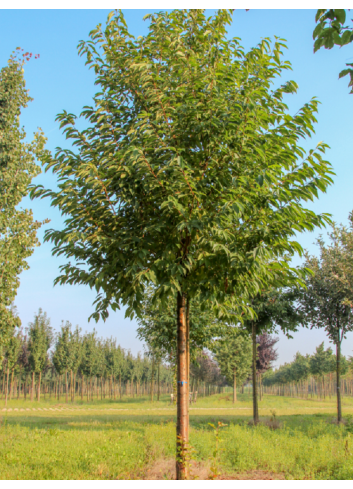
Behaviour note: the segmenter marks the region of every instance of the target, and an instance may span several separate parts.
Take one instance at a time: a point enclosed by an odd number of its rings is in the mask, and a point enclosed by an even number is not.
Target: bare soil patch
[[[278,474],[261,470],[255,470],[237,474],[221,473],[215,477],[213,475],[208,462],[202,462],[192,461],[190,464],[190,479],[203,480],[285,480],[284,474]],[[175,480],[176,476],[175,461],[174,459],[158,459],[143,476],[143,480]]]

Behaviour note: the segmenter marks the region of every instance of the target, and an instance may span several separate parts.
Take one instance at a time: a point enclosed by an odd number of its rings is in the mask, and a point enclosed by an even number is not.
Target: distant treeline
[[[263,382],[264,392],[269,394],[282,395],[306,398],[316,396],[323,399],[327,396],[331,397],[336,394],[337,382],[337,358],[334,354],[331,348],[324,349],[324,342],[317,347],[314,355],[301,355],[298,351],[292,362],[286,363],[275,370],[268,370],[263,377]],[[340,388],[341,394],[353,396],[353,357],[347,358],[341,354],[340,359],[340,371],[341,375],[340,384]]]
[[[176,399],[176,383],[175,366],[159,356],[157,352],[150,350],[134,355],[119,345],[115,338],[104,339],[97,336],[96,332],[82,334],[80,327],[72,328],[71,322],[62,323],[60,331],[55,334],[46,313],[40,309],[25,332],[18,330],[10,339],[7,345],[0,374],[1,396],[6,401],[12,398],[35,399],[40,400],[41,393],[45,396],[74,401],[78,396],[81,400],[106,399],[120,399],[124,396],[148,396],[159,399],[160,394],[175,392]],[[192,368],[192,388],[202,396],[220,392],[220,387],[225,385],[225,379],[221,374],[217,365],[208,354],[203,352],[198,357]]]

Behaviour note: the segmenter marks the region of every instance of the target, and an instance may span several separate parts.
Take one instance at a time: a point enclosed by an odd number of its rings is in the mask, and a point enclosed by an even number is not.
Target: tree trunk
[[[186,308],[186,351],[187,373],[186,377],[187,385],[186,383],[187,388],[187,392],[186,394],[187,402],[187,425],[189,428],[189,416],[190,394],[190,299],[191,298],[187,297]]]
[[[35,381],[35,373],[33,370],[32,374],[32,378],[31,395],[31,401],[35,400],[34,399],[34,395]]]
[[[14,371],[12,368],[11,373],[10,387],[9,392],[9,399],[11,402],[13,391],[12,393],[13,387]]]
[[[153,402],[153,397],[154,381],[154,356],[152,356],[152,363],[151,380],[151,392],[150,394],[151,398],[151,402]]]
[[[37,401],[40,402],[41,386],[41,370],[39,373],[38,387],[37,392]]]
[[[336,344],[336,354],[337,366],[336,370],[337,380],[337,421],[339,424],[342,420],[342,410],[341,403],[340,382],[340,366],[341,346],[340,335],[340,331],[338,328],[338,340]]]
[[[5,400],[5,408],[7,405],[8,393],[9,377],[9,368],[7,368],[7,378],[6,383]]]
[[[160,362],[158,363],[157,378],[157,401],[161,400],[160,399]]]
[[[188,413],[187,390],[187,359],[186,336],[187,331],[186,324],[186,299],[185,294],[179,292],[177,296],[177,433],[177,449],[176,472],[176,480],[186,480],[188,477],[188,473],[186,461],[186,452],[189,435],[188,431]]]
[[[68,403],[68,374],[66,369],[65,374],[65,402]]]
[[[236,369],[234,369],[233,374],[233,404],[237,401],[236,384]]]
[[[120,397],[120,401],[122,398],[122,389],[121,378],[121,374],[119,374],[119,389],[120,393],[119,391]]]
[[[254,321],[252,323],[252,339],[253,351],[252,366],[253,388],[253,420],[255,425],[257,425],[259,421],[258,408],[257,390],[256,367],[256,355],[257,351],[256,344],[256,325]]]

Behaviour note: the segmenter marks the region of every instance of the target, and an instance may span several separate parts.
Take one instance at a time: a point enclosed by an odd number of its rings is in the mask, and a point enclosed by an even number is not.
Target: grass
[[[175,454],[175,429],[176,409],[168,404],[168,397],[163,395],[161,401],[152,403],[147,398],[137,399],[125,399],[121,402],[95,400],[89,404],[78,401],[73,405],[47,399],[39,404],[14,400],[7,404],[12,411],[0,411],[0,479],[132,479],[145,477],[155,461],[172,458]],[[260,416],[265,422],[274,413],[282,428],[274,430],[264,424],[257,427],[249,426],[251,418],[251,399],[248,394],[240,395],[234,409],[230,397],[223,394],[199,399],[190,411],[190,443],[194,449],[193,458],[198,461],[210,461],[215,447],[215,433],[211,425],[220,421],[228,426],[221,428],[219,460],[220,472],[230,474],[258,470],[262,470],[284,475],[288,479],[353,479],[353,422],[339,426],[328,422],[335,416],[335,400],[315,401],[268,396],[260,403]],[[346,418],[353,415],[353,399],[344,398],[343,412]],[[36,411],[13,411],[33,407]],[[43,409],[66,409],[59,411],[44,411]]]

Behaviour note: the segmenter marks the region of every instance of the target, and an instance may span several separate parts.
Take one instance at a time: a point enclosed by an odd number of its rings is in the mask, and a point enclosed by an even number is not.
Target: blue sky
[[[241,38],[243,47],[247,50],[254,46],[263,38],[277,36],[287,39],[288,49],[284,56],[292,63],[293,71],[285,73],[285,79],[294,79],[299,85],[298,94],[289,96],[287,102],[292,115],[315,95],[321,102],[315,136],[302,144],[307,149],[314,147],[320,141],[326,142],[331,148],[327,153],[327,158],[332,164],[336,173],[333,186],[310,207],[317,212],[329,212],[337,222],[346,224],[349,211],[353,210],[352,134],[353,95],[348,95],[348,78],[338,80],[338,72],[345,67],[345,63],[353,61],[353,44],[341,49],[321,50],[314,55],[313,50],[312,32],[315,26],[315,10],[235,10],[228,36]],[[67,143],[55,121],[56,115],[64,109],[78,115],[84,105],[90,105],[93,96],[97,89],[94,85],[94,73],[84,65],[84,59],[78,56],[76,46],[81,39],[87,40],[89,32],[100,23],[105,23],[109,10],[2,10],[0,18],[0,66],[5,66],[11,52],[18,46],[41,57],[36,60],[32,59],[25,67],[26,84],[34,100],[20,117],[29,139],[38,126],[42,128],[48,139],[47,148],[53,152],[57,146],[67,147]],[[116,336],[121,345],[135,353],[143,348],[136,338],[136,322],[124,319],[124,311],[112,313],[105,323],[86,322],[93,310],[92,303],[95,297],[95,292],[84,286],[52,286],[59,267],[66,260],[51,256],[51,244],[46,243],[39,246],[29,260],[30,269],[21,275],[21,285],[15,302],[24,327],[31,319],[40,306],[47,312],[55,329],[60,327],[61,320],[68,320],[88,331],[95,327],[101,336]],[[320,342],[325,340],[325,345],[330,346],[323,331],[301,329],[291,341],[280,335],[278,365],[291,360],[296,351],[311,353]],[[41,241],[46,227],[60,228],[63,221],[58,211],[50,206],[49,199],[30,202],[27,198],[23,204],[33,209],[35,220],[51,219],[51,223],[40,230],[39,237]],[[130,32],[136,36],[147,34],[149,24],[141,19],[152,10],[123,10]],[[314,255],[317,251],[314,242],[320,231],[298,235],[298,241]],[[52,189],[56,181],[52,174],[42,174],[34,181]],[[349,334],[343,345],[343,354],[353,355],[353,334]]]

